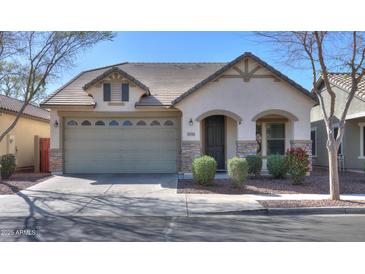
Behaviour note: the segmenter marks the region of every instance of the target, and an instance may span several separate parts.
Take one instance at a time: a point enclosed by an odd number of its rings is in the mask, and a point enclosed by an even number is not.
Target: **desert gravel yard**
[[[317,207],[365,207],[365,200],[349,201],[350,200],[343,201],[345,200],[337,201],[324,199],[322,200],[263,200],[258,201],[260,204],[266,208],[286,208]]]
[[[14,173],[10,179],[8,179],[4,180],[0,179],[0,195],[17,193],[17,192],[37,184],[53,176],[49,173],[38,173],[24,172],[20,172],[18,173]]]
[[[193,182],[193,179],[180,179],[178,182],[178,193],[215,194],[329,194],[328,170],[324,169],[315,169],[310,176],[306,177],[303,185],[292,185],[290,179],[274,179],[268,176],[263,176],[256,178],[251,177],[247,179],[244,187],[236,187],[231,183],[229,179],[215,179],[211,185],[207,186],[201,186]],[[345,172],[340,173],[341,187],[341,194],[365,194],[365,175],[358,173]]]

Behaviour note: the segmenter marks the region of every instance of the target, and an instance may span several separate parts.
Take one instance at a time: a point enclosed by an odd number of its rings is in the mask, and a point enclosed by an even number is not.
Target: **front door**
[[[217,169],[225,169],[225,134],[224,116],[220,115],[213,115],[215,116],[210,116],[205,119],[205,154],[213,157],[217,162]]]

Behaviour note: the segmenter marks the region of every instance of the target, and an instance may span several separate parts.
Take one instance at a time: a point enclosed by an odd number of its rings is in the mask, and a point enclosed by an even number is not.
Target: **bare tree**
[[[329,168],[330,198],[334,200],[340,200],[340,186],[338,170],[338,157],[337,153],[344,135],[347,112],[356,93],[360,82],[364,76],[365,72],[365,32],[337,32],[315,31],[311,32],[303,31],[301,32],[271,32],[259,33],[259,37],[277,46],[276,49],[285,54],[287,63],[310,67],[312,74],[312,92],[317,96],[326,128],[327,136],[327,140],[326,147],[328,152]],[[351,87],[344,103],[336,101],[336,95],[330,82],[329,75],[333,71],[338,71],[347,73],[351,79]],[[338,133],[336,138],[334,131],[334,124],[338,122]],[[320,90],[319,79],[323,82],[325,88]],[[325,100],[325,95],[330,98]]]
[[[19,84],[23,89],[23,104],[11,125],[0,133],[0,142],[15,126],[27,105],[43,91],[45,86],[50,79],[62,71],[72,66],[75,59],[82,51],[93,46],[102,41],[111,40],[114,35],[110,32],[18,32],[14,33],[0,32],[0,59],[1,63],[0,72],[4,71],[4,67],[14,64],[12,69],[7,71],[0,80],[0,86],[5,86],[8,84]],[[9,77],[16,77],[16,81],[11,82]]]

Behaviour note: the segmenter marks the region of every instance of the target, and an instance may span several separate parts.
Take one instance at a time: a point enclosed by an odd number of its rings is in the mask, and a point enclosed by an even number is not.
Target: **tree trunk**
[[[328,151],[329,169],[329,174],[330,194],[330,199],[333,200],[340,200],[339,179],[338,164],[338,160],[336,146],[335,144],[331,144],[327,147]]]

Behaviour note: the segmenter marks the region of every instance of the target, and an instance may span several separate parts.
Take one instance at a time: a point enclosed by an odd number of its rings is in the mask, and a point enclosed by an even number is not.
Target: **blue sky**
[[[110,42],[103,42],[81,54],[76,60],[74,67],[62,73],[61,77],[54,82],[48,85],[48,91],[52,92],[81,71],[127,61],[134,62],[221,62],[230,61],[246,51],[252,52],[306,88],[311,89],[311,72],[307,70],[294,69],[285,64],[274,50],[266,43],[259,43],[257,37],[252,32],[117,32],[114,40]]]

